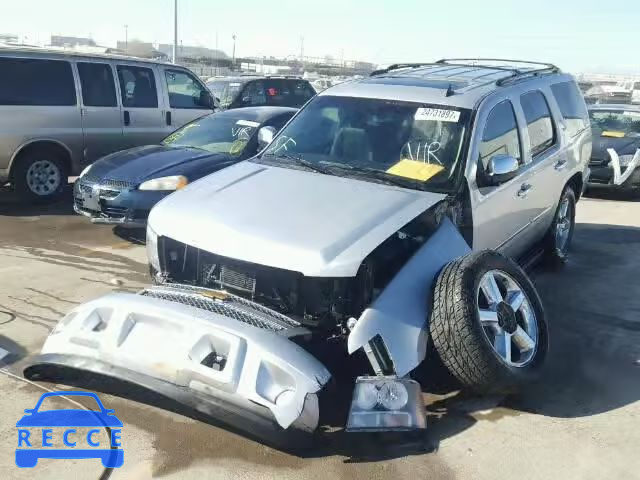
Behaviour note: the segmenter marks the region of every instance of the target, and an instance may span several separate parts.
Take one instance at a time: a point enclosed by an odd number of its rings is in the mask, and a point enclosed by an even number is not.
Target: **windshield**
[[[355,175],[366,180],[383,181],[421,190],[446,190],[453,187],[455,174],[460,166],[462,148],[470,111],[443,106],[385,100],[328,96],[320,96],[315,99],[292,120],[264,153],[259,161],[266,161],[295,168],[303,164],[310,169],[319,169],[324,173],[346,176]]]
[[[640,111],[604,110],[594,110],[590,112],[590,118],[593,130],[594,128],[597,134],[603,136],[613,136],[617,137],[624,136],[632,136],[636,137],[640,136]]]
[[[230,111],[206,116],[184,126],[166,137],[162,143],[169,146],[178,147],[190,147],[202,149],[214,153],[223,153],[238,156],[243,153],[260,124],[243,116],[230,114]]]
[[[221,108],[226,108],[231,104],[243,85],[243,82],[223,80],[211,80],[206,83],[206,85],[213,94],[219,99]]]

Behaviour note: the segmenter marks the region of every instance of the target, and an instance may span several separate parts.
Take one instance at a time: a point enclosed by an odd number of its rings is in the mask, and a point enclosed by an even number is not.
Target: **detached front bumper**
[[[38,358],[25,369],[25,376],[45,379],[56,376],[61,368],[95,373],[142,386],[197,410],[224,423],[254,435],[273,438],[276,442],[278,436],[313,432],[317,427],[319,419],[318,393],[330,379],[330,372],[310,354],[287,337],[301,328],[290,319],[223,292],[177,286],[161,286],[147,289],[138,294],[113,293],[79,306],[62,319],[48,337]]]

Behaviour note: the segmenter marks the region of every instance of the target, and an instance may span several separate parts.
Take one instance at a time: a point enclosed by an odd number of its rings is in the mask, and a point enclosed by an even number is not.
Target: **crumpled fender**
[[[445,218],[435,233],[414,255],[392,280],[371,306],[364,311],[355,325],[348,338],[348,350],[350,354],[363,347],[375,336],[379,334],[384,341],[393,363],[397,376],[404,376],[419,365],[425,357],[428,334],[426,329],[431,307],[430,299],[434,282],[441,269],[451,261],[470,252],[471,249],[458,230],[449,219]]]
[[[613,183],[617,186],[622,185],[631,175],[640,163],[640,149],[637,149],[635,154],[632,160],[623,174],[621,172],[619,157],[616,151],[612,148],[608,148],[607,151],[609,153],[611,160],[611,165],[613,169],[614,173]]]

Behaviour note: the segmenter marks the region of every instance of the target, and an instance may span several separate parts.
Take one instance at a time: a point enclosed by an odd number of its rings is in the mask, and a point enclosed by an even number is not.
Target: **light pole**
[[[174,0],[174,39],[172,53],[172,63],[176,64],[177,54],[178,32],[178,7],[177,0]]]
[[[125,34],[125,49],[124,47],[125,53],[128,49],[128,25],[125,24],[124,26]]]
[[[233,41],[232,56],[232,67],[235,66],[235,60],[236,42],[236,36],[234,33],[232,36]]]

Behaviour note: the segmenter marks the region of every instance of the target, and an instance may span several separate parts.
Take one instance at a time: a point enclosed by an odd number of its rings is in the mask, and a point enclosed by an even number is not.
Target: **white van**
[[[40,49],[24,49],[0,48],[0,185],[8,181],[25,199],[45,201],[53,199],[63,191],[68,175],[77,175],[88,165],[104,155],[133,146],[157,143],[169,133],[192,120],[214,110],[214,100],[204,83],[188,69],[172,64],[123,56],[70,53]]]

